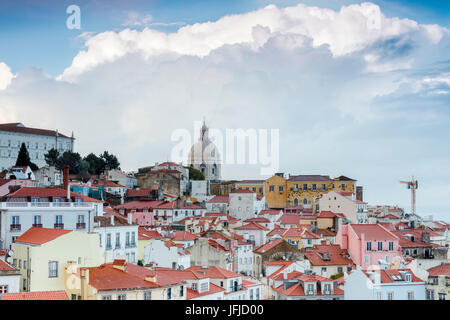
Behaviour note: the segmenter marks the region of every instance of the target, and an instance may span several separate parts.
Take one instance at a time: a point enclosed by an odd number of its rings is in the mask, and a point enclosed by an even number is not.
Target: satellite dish
[[[13,260],[11,257],[9,257],[5,260],[10,264],[12,264]]]
[[[12,257],[14,253],[14,251],[13,250],[9,250],[8,253],[9,256]]]

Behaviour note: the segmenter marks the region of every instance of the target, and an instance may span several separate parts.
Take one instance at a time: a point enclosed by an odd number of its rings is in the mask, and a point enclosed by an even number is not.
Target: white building
[[[58,150],[61,153],[68,151],[73,151],[75,137],[69,137],[60,133],[57,131],[26,127],[21,123],[7,123],[5,124],[0,124],[0,167],[2,171],[15,165],[20,148],[23,142],[26,145],[31,161],[39,167],[45,166],[46,164],[44,155],[53,148]]]
[[[125,186],[126,189],[132,189],[138,186],[138,180],[133,174],[124,172],[120,170],[116,169],[108,171],[107,172],[107,179],[121,185]]]
[[[204,216],[206,209],[201,206],[193,204],[187,201],[182,201],[179,199],[171,202],[167,202],[160,205],[154,209],[154,217],[157,224],[171,224],[179,221],[185,219],[183,218],[198,216]]]
[[[138,224],[131,224],[131,215],[128,215],[128,219],[123,219],[113,215],[106,217],[99,216],[94,218],[94,225],[93,232],[99,233],[100,244],[105,250],[105,254],[104,261],[105,263],[114,261],[116,259],[124,259],[128,262],[133,263],[137,263],[138,251],[137,242],[138,244]]]
[[[158,267],[171,268],[175,270],[185,270],[191,266],[191,257],[189,252],[184,248],[182,244],[180,245],[175,244],[172,240],[167,240],[153,239],[145,248],[144,258],[143,262],[144,266],[147,264],[156,262]]]
[[[251,243],[243,242],[240,241],[236,247],[235,256],[236,261],[237,259],[237,267],[236,271],[237,273],[241,273],[247,275],[254,275],[253,260],[253,246]]]
[[[5,176],[6,179],[20,179],[24,180],[28,179],[31,180],[36,180],[35,176],[33,172],[29,166],[12,166],[7,172]]]
[[[209,194],[209,184],[207,180],[192,180],[190,181],[191,187],[191,197],[195,198],[199,202],[206,201],[210,199],[211,197]]]
[[[409,269],[381,269],[369,271],[358,268],[350,273],[345,280],[344,289],[344,300],[425,300],[426,288],[426,282],[420,279]]]
[[[0,259],[0,293],[16,293],[20,292],[20,274],[19,270],[15,267]]]
[[[239,189],[229,193],[229,214],[235,218],[243,220],[252,218],[256,217],[259,212],[265,208],[265,197],[258,199],[257,195],[255,192],[244,189]]]
[[[334,213],[343,213],[348,220],[352,223],[368,223],[367,203],[356,199],[354,194],[350,192],[346,192],[330,191],[330,192],[323,194],[319,200],[319,205],[320,211],[330,211]]]
[[[62,175],[61,171],[57,169],[53,166],[46,166],[41,168],[35,173],[35,175],[36,179],[41,186],[58,186],[62,184]]]
[[[76,193],[71,192],[70,199],[67,199],[67,191],[57,188],[44,188],[22,187],[22,188],[7,196],[7,202],[0,202],[0,248],[10,248],[10,245],[21,235],[31,227],[36,227],[53,228],[75,230],[85,232],[92,232],[93,228],[94,216],[103,214],[103,204],[97,200],[86,197]]]
[[[227,195],[217,195],[207,201],[206,204],[206,208],[208,212],[224,213],[228,213],[229,211],[228,207],[229,201],[229,196]]]
[[[250,222],[250,223],[242,225],[242,226],[234,228],[233,231],[237,234],[244,237],[245,240],[250,242],[255,246],[260,246],[266,243],[266,238],[267,234],[270,230],[267,228],[255,222]]]

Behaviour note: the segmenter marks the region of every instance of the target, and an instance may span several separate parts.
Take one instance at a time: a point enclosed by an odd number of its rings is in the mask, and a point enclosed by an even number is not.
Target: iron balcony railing
[[[55,229],[64,229],[64,224],[62,223],[55,223],[54,226]]]
[[[10,227],[10,231],[20,231],[21,229],[21,224],[11,224]]]
[[[82,222],[84,223],[77,223],[76,226],[77,229],[85,229],[86,227],[86,223]]]
[[[32,227],[42,228],[42,224],[38,223],[40,224],[32,224]]]

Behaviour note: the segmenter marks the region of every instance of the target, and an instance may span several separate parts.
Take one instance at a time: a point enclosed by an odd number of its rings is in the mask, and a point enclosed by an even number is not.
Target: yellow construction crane
[[[411,211],[412,215],[415,215],[416,213],[416,203],[415,190],[418,189],[418,181],[414,179],[414,175],[411,180],[412,181],[400,181],[400,183],[405,184],[407,185],[408,189],[411,189]]]

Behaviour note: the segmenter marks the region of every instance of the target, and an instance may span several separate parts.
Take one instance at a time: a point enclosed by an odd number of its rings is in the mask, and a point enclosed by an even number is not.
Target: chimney
[[[81,281],[81,300],[86,300],[88,295],[89,276],[89,269],[83,268],[82,267],[80,271]]]
[[[128,224],[132,224],[132,213],[129,213],[127,216],[127,218]]]
[[[422,232],[422,241],[425,243],[429,244],[430,242],[430,233],[428,232]]]
[[[110,223],[113,227],[114,225],[114,215],[111,215],[110,218]]]
[[[69,185],[69,166],[67,165],[64,166],[63,175],[63,186],[64,190],[67,190]]]

